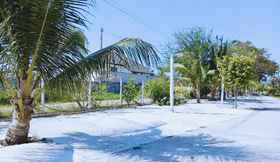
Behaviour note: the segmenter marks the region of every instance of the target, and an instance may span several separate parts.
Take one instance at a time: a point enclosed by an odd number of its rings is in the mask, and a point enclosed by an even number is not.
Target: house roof
[[[128,68],[126,69],[133,73],[137,73],[150,74],[154,74],[153,70],[145,66],[137,64],[133,65],[132,65]]]

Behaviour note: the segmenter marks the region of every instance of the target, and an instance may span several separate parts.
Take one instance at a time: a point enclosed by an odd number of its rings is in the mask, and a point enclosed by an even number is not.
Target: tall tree
[[[212,41],[211,46],[209,60],[208,62],[209,66],[208,77],[207,82],[210,89],[210,91],[211,99],[215,99],[215,97],[217,94],[219,88],[222,83],[222,78],[220,78],[218,67],[218,59],[220,59],[224,56],[228,55],[229,45],[228,41],[224,41],[223,37],[216,36],[216,38]]]
[[[177,63],[183,66],[178,67],[179,72],[186,77],[190,78],[190,79],[195,90],[196,97],[197,99],[197,103],[200,103],[201,91],[203,84],[206,80],[207,75],[209,68],[209,62],[212,37],[212,33],[206,31],[202,28],[192,28],[191,30],[185,31],[180,32],[175,34],[176,42],[175,43],[177,48],[176,52],[177,54],[175,59],[176,63]]]
[[[273,76],[279,69],[279,68],[278,64],[269,58],[269,55],[265,49],[261,48],[257,48],[253,43],[248,41],[244,42],[236,40],[231,43],[230,52],[231,53],[238,53],[238,54],[247,56],[251,57],[254,61],[254,65],[256,76],[256,78],[259,82],[264,80],[264,81],[269,77]]]
[[[269,55],[268,55],[266,50],[264,49],[258,49],[258,53],[256,55],[255,65],[256,73],[258,81],[266,81],[268,77],[272,77],[278,70],[279,72],[279,67],[277,63],[269,58]]]
[[[45,81],[46,86],[58,91],[71,91],[75,92],[82,84],[81,80],[85,80],[91,72],[96,71],[103,73],[107,73],[112,65],[120,65],[128,68],[132,64],[142,64],[146,66],[150,66],[155,64],[160,60],[151,44],[138,39],[124,39],[119,42],[85,57],[87,51],[85,47],[84,37],[81,31],[87,26],[87,20],[84,14],[91,10],[94,2],[90,0],[12,0],[1,0],[0,5],[0,56],[1,68],[5,66],[10,69],[8,75],[16,80],[15,93],[12,100],[15,107],[13,113],[12,123],[7,132],[2,144],[7,145],[19,144],[28,142],[28,136],[34,105],[34,96],[38,83],[41,78]]]

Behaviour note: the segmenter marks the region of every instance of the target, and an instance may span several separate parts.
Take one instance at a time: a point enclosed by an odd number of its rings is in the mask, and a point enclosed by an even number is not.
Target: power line
[[[131,19],[135,22],[138,22],[136,23],[140,24],[150,31],[154,33],[157,33],[162,36],[164,35],[158,32],[160,31],[154,29],[154,28],[150,26],[141,20],[140,18],[133,15],[128,12],[124,9],[116,5],[116,2],[115,4],[110,1],[106,0],[103,0],[106,4],[113,8],[117,10]]]

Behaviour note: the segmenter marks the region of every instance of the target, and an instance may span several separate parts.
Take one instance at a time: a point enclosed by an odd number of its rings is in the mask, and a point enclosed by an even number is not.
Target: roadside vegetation
[[[175,98],[184,98],[185,102],[191,99],[196,99],[197,103],[201,103],[201,99],[218,100],[221,98],[221,89],[224,84],[224,98],[231,99],[235,101],[234,107],[237,108],[237,96],[246,95],[269,95],[280,96],[280,78],[276,75],[279,70],[279,67],[277,63],[270,59],[269,54],[264,48],[258,48],[252,43],[248,41],[245,42],[237,40],[226,40],[222,37],[214,34],[212,31],[199,27],[189,29],[180,31],[174,34],[174,39],[166,45],[167,50],[165,63],[160,70],[159,77],[149,82],[146,88],[149,95],[155,102],[161,105],[165,104],[169,104],[169,57],[171,53],[175,54]],[[182,95],[178,95],[176,89],[180,90]]]
[[[30,128],[30,122],[34,113],[41,111],[40,104],[41,81],[45,82],[46,100],[47,104],[61,103],[64,108],[66,103],[76,103],[81,111],[86,111],[89,106],[87,92],[89,76],[93,74],[108,76],[111,71],[111,66],[117,65],[128,69],[132,66],[139,65],[152,68],[160,64],[161,58],[155,48],[149,43],[140,39],[130,38],[123,39],[111,45],[93,53],[89,53],[86,37],[83,32],[88,23],[85,14],[92,9],[93,1],[89,0],[66,0],[62,1],[0,1],[0,55],[0,84],[1,88],[0,97],[0,111],[0,117],[9,117],[13,113],[12,121],[14,124],[8,130],[2,145],[13,145],[29,142],[28,136]],[[237,96],[251,94],[258,95],[262,94],[280,96],[280,77],[276,75],[279,70],[278,64],[269,58],[269,53],[263,48],[256,47],[252,42],[236,40],[225,40],[223,36],[215,35],[213,31],[197,27],[176,32],[167,47],[167,58],[161,65],[160,72],[154,79],[147,82],[145,87],[146,95],[159,105],[168,105],[170,101],[169,94],[169,67],[168,63],[170,54],[174,54],[175,66],[175,104],[184,103],[191,99],[196,99],[196,103],[201,103],[201,99],[219,100],[221,96],[235,99],[235,105],[237,109]],[[92,94],[94,108],[98,107],[98,101],[120,100],[119,94],[107,92],[107,87],[101,84]],[[139,95],[139,86],[130,80],[123,88],[123,98],[128,105],[137,103]],[[57,110],[50,107],[45,112],[65,111],[69,110]],[[221,94],[222,86],[226,90]],[[70,106],[69,111],[75,110]]]
[[[123,97],[125,101],[126,102],[128,107],[130,106],[128,105],[135,103],[133,104],[137,103],[137,97],[139,97],[139,92],[140,92],[139,88],[136,83],[132,80],[130,80],[127,82],[128,83],[124,85],[123,90]]]
[[[89,80],[90,74],[97,73],[107,75],[110,71],[110,66],[112,63],[120,65],[127,68],[132,64],[150,66],[158,64],[160,58],[151,44],[140,39],[130,38],[123,39],[112,45],[90,54],[87,48],[87,39],[83,32],[87,28],[88,22],[85,14],[93,10],[94,1],[90,0],[80,0],[74,1],[70,0],[60,1],[1,1],[0,4],[0,51],[1,55],[0,62],[0,75],[1,87],[5,90],[11,93],[11,102],[14,108],[13,123],[9,128],[5,137],[1,142],[2,145],[12,145],[30,142],[28,137],[31,119],[36,107],[36,97],[40,89],[40,80],[44,80],[46,90],[50,90],[54,93],[65,95],[72,94],[79,94],[84,85],[84,81]]]

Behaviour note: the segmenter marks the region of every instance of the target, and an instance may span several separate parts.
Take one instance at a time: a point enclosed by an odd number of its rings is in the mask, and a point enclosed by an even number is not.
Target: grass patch
[[[12,116],[12,112],[0,112],[0,119],[6,119],[11,117]]]
[[[280,99],[280,96],[272,96],[278,99]]]
[[[0,109],[11,109],[12,107],[12,105],[0,105]]]
[[[100,93],[96,92],[98,93],[93,93],[93,98],[98,101],[107,100],[116,100],[120,98],[120,95],[116,93],[114,93],[106,92]]]
[[[62,112],[77,112],[81,111],[81,110],[77,108],[65,109],[61,109],[51,108],[47,108],[46,111],[47,113]]]

